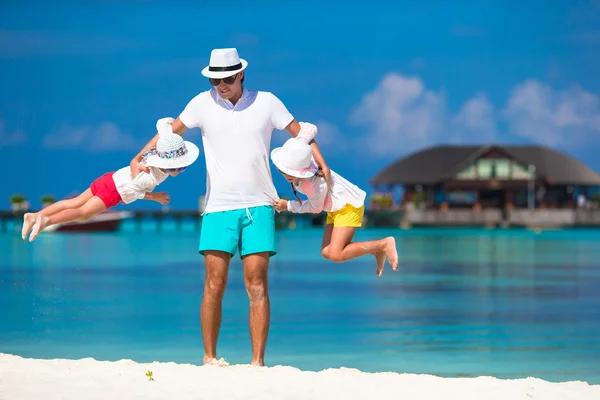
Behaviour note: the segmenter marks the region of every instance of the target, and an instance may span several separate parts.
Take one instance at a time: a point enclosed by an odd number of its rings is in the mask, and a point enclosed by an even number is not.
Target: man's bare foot
[[[203,364],[206,365],[224,366],[228,366],[230,364],[223,359],[224,358],[219,359],[213,358],[215,357],[210,357],[204,356],[203,360]]]
[[[41,215],[36,216],[36,220],[31,233],[29,240],[31,243],[37,237],[39,233],[45,229],[48,225],[49,217]]]
[[[388,237],[384,240],[386,240],[386,244],[384,248],[384,251],[393,270],[396,271],[398,270],[398,254],[397,254],[395,238],[393,237]]]
[[[36,218],[36,214],[34,213],[25,213],[23,219],[24,219],[22,229],[22,238],[24,241],[35,223]]]
[[[204,356],[203,359],[203,365],[210,364],[217,361],[217,359],[213,357]]]
[[[254,360],[256,361],[252,361],[251,365],[254,366],[264,367],[265,366],[264,364],[264,360]]]
[[[385,252],[380,252],[376,253],[373,254],[376,258],[377,265],[377,269],[376,272],[377,276],[381,276],[384,268],[386,257]]]

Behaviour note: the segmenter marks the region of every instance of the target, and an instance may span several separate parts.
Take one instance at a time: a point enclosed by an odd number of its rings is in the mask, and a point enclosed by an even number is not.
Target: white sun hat
[[[159,136],[156,147],[146,159],[146,165],[154,167],[168,169],[172,169],[186,167],[195,162],[199,155],[199,148],[193,143],[188,141],[184,141],[180,135],[173,133],[171,124],[175,120],[172,118],[163,118],[158,120],[157,125]]]
[[[240,59],[236,48],[225,48],[221,49],[212,49],[209,65],[202,70],[202,75],[207,76],[205,77],[219,79],[231,76],[243,70],[247,67],[248,63],[245,59]]]
[[[308,178],[313,176],[317,172],[318,168],[312,160],[312,149],[308,144],[301,140],[295,138],[291,138],[286,141],[283,146],[272,150],[271,155],[271,159],[278,170],[288,175],[299,178]]]

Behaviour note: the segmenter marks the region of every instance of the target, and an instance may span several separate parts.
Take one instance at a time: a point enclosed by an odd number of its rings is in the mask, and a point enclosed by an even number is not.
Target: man
[[[285,130],[294,138],[305,129],[316,162],[320,164],[329,182],[330,172],[314,140],[316,126],[298,123],[278,98],[271,93],[247,90],[243,85],[247,61],[239,58],[237,49],[213,49],[209,64],[201,73],[209,79],[213,89],[199,94],[191,100],[172,125],[173,132],[181,134],[189,128],[197,127],[201,129],[207,172],[206,204],[201,229],[199,251],[204,257],[206,268],[204,291],[201,307],[201,327],[204,344],[204,364],[211,363],[217,359],[216,348],[222,313],[222,300],[226,285],[231,257],[239,250],[243,264],[245,285],[250,301],[249,325],[252,348],[252,365],[263,366],[270,319],[267,272],[270,257],[276,254],[273,203],[278,197],[273,184],[269,164],[269,148],[273,129]],[[133,176],[146,169],[140,164],[142,154],[156,143],[156,135],[130,163]]]

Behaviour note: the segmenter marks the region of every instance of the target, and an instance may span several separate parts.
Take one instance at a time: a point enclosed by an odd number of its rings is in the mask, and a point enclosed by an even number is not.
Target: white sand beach
[[[589,385],[584,382],[552,383],[534,378],[510,380],[502,380],[491,377],[465,378],[442,378],[429,375],[386,373],[366,373],[353,369],[330,369],[317,372],[309,372],[286,366],[259,368],[246,365],[218,366],[197,366],[188,364],[158,363],[141,364],[130,360],[121,360],[116,362],[98,361],[90,358],[78,360],[55,359],[51,360],[31,359],[0,353],[0,400],[38,399],[52,400],[63,399],[245,399],[254,398],[263,400],[300,399],[394,399],[411,400],[458,399],[465,400],[476,399],[545,400],[562,399],[593,400],[600,399],[600,385]],[[154,380],[150,381],[146,374],[150,369]]]

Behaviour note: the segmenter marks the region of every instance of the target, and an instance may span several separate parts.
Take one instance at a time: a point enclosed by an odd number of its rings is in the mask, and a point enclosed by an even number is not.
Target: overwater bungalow
[[[374,187],[376,201],[370,205],[372,209],[382,208],[383,204],[406,211],[405,224],[500,224],[535,225],[541,222],[540,215],[545,215],[544,225],[565,225],[600,224],[600,215],[597,209],[598,189],[600,185],[600,174],[573,157],[544,146],[502,146],[498,145],[476,146],[461,146],[442,145],[427,148],[411,154],[387,166],[371,179],[371,183]],[[403,188],[400,199],[396,194],[398,186]]]

